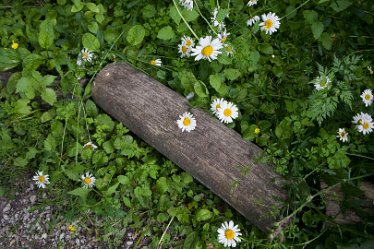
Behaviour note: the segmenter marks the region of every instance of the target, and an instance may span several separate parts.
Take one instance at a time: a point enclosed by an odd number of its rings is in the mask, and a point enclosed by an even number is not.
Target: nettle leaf
[[[25,95],[28,99],[33,99],[35,96],[35,91],[34,87],[37,82],[36,82],[34,78],[30,76],[25,76],[27,77],[23,77],[18,80],[16,88],[16,93],[21,93]]]
[[[57,98],[56,94],[54,90],[50,88],[46,88],[41,94],[41,98],[46,102],[52,106],[56,102]]]
[[[138,24],[130,28],[127,34],[126,40],[132,45],[135,46],[140,44],[143,40],[145,36],[145,30],[143,26]]]
[[[197,221],[205,221],[210,219],[213,215],[213,213],[207,209],[199,209],[196,213],[195,217]]]
[[[169,40],[174,38],[175,36],[175,34],[173,30],[170,26],[166,26],[166,27],[161,28],[159,32],[158,33],[157,38],[161,39],[162,40]]]
[[[330,6],[335,12],[340,12],[346,9],[351,5],[352,5],[352,1],[346,0],[336,0],[338,1],[333,1]]]
[[[240,77],[241,76],[241,72],[237,69],[229,68],[227,69],[225,69],[223,73],[224,73],[225,76],[228,80],[233,81]]]
[[[82,37],[82,43],[84,47],[92,51],[98,52],[100,48],[100,43],[96,37],[93,34],[89,33],[85,33]]]
[[[40,24],[39,29],[39,33],[38,40],[39,44],[42,48],[47,49],[51,46],[53,45],[53,43],[55,36],[53,28],[53,23],[51,19],[46,19]]]
[[[27,104],[29,104],[30,100],[26,99],[18,99],[14,105],[14,112],[18,114],[25,115],[29,114],[31,111],[31,107]]]
[[[324,27],[322,22],[315,22],[313,23],[312,23],[311,27],[313,35],[315,39],[319,39],[323,31]]]

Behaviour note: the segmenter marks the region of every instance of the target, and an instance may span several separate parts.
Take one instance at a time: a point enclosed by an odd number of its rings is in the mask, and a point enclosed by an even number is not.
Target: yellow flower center
[[[76,227],[73,225],[69,225],[68,227],[68,231],[69,230],[72,232],[76,231]]]
[[[88,60],[89,58],[89,54],[87,52],[83,52],[82,57],[84,60]]]
[[[225,43],[227,40],[227,36],[223,36],[221,40],[222,43]]]
[[[216,105],[216,109],[218,112],[219,107],[220,109],[221,107],[219,103]]]
[[[191,46],[192,45],[192,41],[190,40],[186,40],[186,44],[187,46]]]
[[[42,183],[46,182],[45,181],[45,176],[42,175],[38,177],[38,181]]]
[[[259,134],[261,131],[261,129],[259,128],[255,128],[255,132],[254,130],[255,134]]]
[[[232,52],[233,50],[231,46],[227,45],[226,48],[227,53],[228,52]]]
[[[232,240],[235,236],[235,232],[233,230],[229,229],[228,229],[226,230],[225,231],[225,236],[227,240]]]
[[[17,49],[19,46],[19,44],[13,40],[12,42],[12,46],[11,44],[12,49]]]
[[[369,128],[369,122],[364,122],[363,126],[363,130],[364,128],[365,130]]]
[[[213,47],[210,45],[206,46],[202,49],[202,53],[204,56],[208,56],[207,57],[212,55],[213,51]]]
[[[156,61],[155,60],[151,60],[150,63],[150,64],[155,65],[156,65]]]
[[[183,121],[183,125],[188,126],[191,124],[191,120],[190,119],[186,117]]]
[[[371,96],[368,94],[366,94],[364,98],[366,99],[364,100],[370,100]]]
[[[271,19],[267,19],[265,22],[265,27],[266,29],[270,29],[273,25],[273,21]]]
[[[226,108],[223,113],[224,115],[224,116],[228,117],[232,115],[232,110],[230,108]]]
[[[86,184],[90,184],[92,180],[91,179],[90,177],[85,177],[84,180],[85,185]]]
[[[187,46],[182,46],[181,50],[182,50],[183,53],[186,53],[188,49]]]

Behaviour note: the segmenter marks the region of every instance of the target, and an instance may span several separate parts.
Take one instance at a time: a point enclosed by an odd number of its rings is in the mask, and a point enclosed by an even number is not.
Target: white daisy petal
[[[80,53],[81,55],[81,59],[86,62],[91,62],[93,58],[94,54],[86,48],[82,49]]]
[[[235,227],[233,221],[229,221],[229,223],[228,224],[226,220],[217,231],[218,231],[218,242],[226,247],[236,247],[237,243],[239,243],[241,241],[239,237],[237,237],[241,235],[240,230],[236,224]]]
[[[199,43],[200,44],[195,47],[197,48],[192,48],[192,56],[196,56],[195,59],[197,61],[201,59],[206,59],[209,61],[217,59],[217,56],[223,52],[219,51],[224,47],[218,38],[212,40],[212,36],[208,36],[204,38],[200,38]]]
[[[40,188],[46,188],[46,185],[50,183],[49,180],[49,175],[45,175],[44,176],[43,171],[38,171],[35,176],[33,176],[32,180],[34,180],[36,185]]]
[[[370,106],[373,102],[373,94],[371,89],[367,89],[365,90],[364,90],[360,96],[362,99],[366,107]]]
[[[162,66],[162,62],[161,59],[152,59],[150,62],[151,65],[161,67]]]
[[[92,141],[89,142],[83,145],[83,148],[97,149],[97,146],[95,144],[94,145]]]
[[[96,185],[95,184],[96,179],[91,173],[87,172],[85,174],[81,175],[81,178],[84,185],[83,187],[87,189]]]
[[[216,115],[218,115],[218,110],[222,107],[220,106],[224,103],[227,104],[227,101],[222,98],[220,99],[215,99],[211,104],[211,108],[210,110]]]
[[[189,10],[192,10],[193,8],[193,0],[180,0],[180,4],[184,7]]]
[[[253,6],[257,4],[258,2],[258,0],[249,0],[247,4],[247,6]]]
[[[345,128],[339,128],[338,133],[337,139],[338,137],[340,140],[340,141],[344,142],[348,141],[348,132],[346,132]]]
[[[221,107],[218,111],[217,116],[220,120],[222,122],[227,124],[233,122],[233,119],[237,118],[239,115],[238,109],[236,105],[230,102],[226,102],[221,104]]]
[[[263,22],[262,22],[258,25],[260,26],[262,31],[265,31],[266,34],[270,34],[270,35],[278,30],[280,26],[280,20],[278,16],[271,12],[267,13],[269,14],[263,14],[261,17]]]
[[[182,132],[186,131],[189,132],[195,129],[196,127],[196,119],[192,116],[194,115],[188,112],[185,112],[183,115],[179,116],[179,120],[178,118],[177,123],[178,127],[182,130]]]

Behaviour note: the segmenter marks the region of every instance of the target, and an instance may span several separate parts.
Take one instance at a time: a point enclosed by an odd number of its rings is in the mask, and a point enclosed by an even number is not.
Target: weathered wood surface
[[[135,69],[130,64],[110,64],[103,69],[94,80],[92,91],[94,101],[105,111],[116,119],[122,122],[134,133],[190,174],[241,213],[254,224],[264,231],[270,230],[279,213],[282,202],[287,196],[282,188],[282,180],[269,166],[258,164],[254,161],[262,150],[252,143],[243,140],[240,135],[203,110],[191,107],[186,99],[166,86]],[[181,131],[178,127],[176,121],[185,111],[190,111],[195,116],[197,123],[196,129],[190,133]]]

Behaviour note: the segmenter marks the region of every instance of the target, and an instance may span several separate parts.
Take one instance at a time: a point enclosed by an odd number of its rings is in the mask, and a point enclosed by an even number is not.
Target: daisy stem
[[[197,3],[196,0],[194,0],[196,7],[197,10],[199,14],[205,21],[213,32],[216,34],[217,34],[217,33],[211,25],[210,23],[205,17],[200,10],[200,8],[199,8]]]
[[[197,40],[199,40],[199,38],[188,23],[185,19],[180,11],[176,2],[176,0],[173,0],[174,5],[179,15],[188,28]]]
[[[303,3],[299,6],[286,15],[280,18],[281,21],[282,19],[287,17],[293,13],[294,12],[301,8],[309,2],[312,0],[307,0],[307,1]]]
[[[374,158],[361,155],[360,154],[346,153],[346,155],[354,156],[363,158],[371,160],[374,160]]]
[[[164,231],[159,241],[158,246],[158,247],[156,248],[161,249],[163,239],[166,234],[166,233],[168,230],[171,224],[175,217],[176,216],[173,216],[167,225],[167,226]]]

